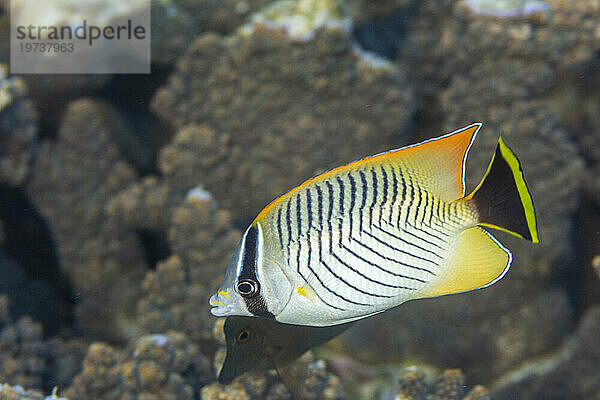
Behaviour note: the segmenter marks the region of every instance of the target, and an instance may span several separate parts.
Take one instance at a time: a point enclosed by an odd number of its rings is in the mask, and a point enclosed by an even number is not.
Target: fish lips
[[[251,315],[248,312],[243,310],[235,300],[235,299],[229,292],[229,290],[220,290],[216,293],[210,298],[209,303],[214,308],[211,308],[211,312],[214,316],[219,317],[224,317],[232,315]]]

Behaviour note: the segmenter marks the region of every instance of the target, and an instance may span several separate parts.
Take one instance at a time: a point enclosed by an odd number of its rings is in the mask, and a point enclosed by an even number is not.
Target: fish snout
[[[232,315],[251,315],[250,313],[244,312],[236,301],[236,299],[232,297],[229,290],[223,290],[219,289],[210,299],[209,304],[214,307],[211,309],[211,313],[215,316],[220,317],[224,317]]]
[[[213,308],[211,309],[211,313],[216,316],[223,316],[227,315],[227,311],[231,308],[229,304],[229,292],[220,290],[210,298],[209,303]]]

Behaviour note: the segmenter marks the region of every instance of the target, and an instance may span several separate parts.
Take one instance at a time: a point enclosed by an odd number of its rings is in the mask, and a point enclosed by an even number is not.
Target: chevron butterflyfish
[[[481,182],[470,194],[465,195],[465,174],[467,154],[482,124],[476,123],[443,136],[348,163],[311,178],[273,201],[261,211],[244,233],[227,268],[224,282],[210,301],[213,314],[219,316],[257,316],[295,325],[330,326],[364,318],[399,305],[409,300],[458,293],[486,287],[500,280],[510,268],[512,254],[487,230],[495,229],[507,232],[535,243],[539,241],[534,206],[519,160],[501,137]]]

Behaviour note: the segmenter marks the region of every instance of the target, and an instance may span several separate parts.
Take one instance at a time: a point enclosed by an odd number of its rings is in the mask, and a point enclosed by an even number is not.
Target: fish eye
[[[252,297],[256,295],[259,291],[259,286],[258,282],[252,279],[241,279],[236,284],[236,290],[241,296],[246,297]]]
[[[250,333],[249,329],[244,329],[237,334],[236,338],[237,342],[242,343],[246,343],[250,338]]]

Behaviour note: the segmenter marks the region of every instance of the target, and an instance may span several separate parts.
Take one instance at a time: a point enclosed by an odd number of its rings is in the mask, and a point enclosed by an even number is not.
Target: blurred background
[[[273,372],[251,373],[223,387],[214,382],[224,352],[219,322],[209,313],[208,298],[219,284],[242,231],[269,201],[315,174],[345,162],[447,133],[473,122],[484,122],[470,155],[467,170],[468,191],[482,178],[500,133],[520,158],[538,213],[541,241],[537,246],[501,233],[495,234],[515,255],[508,276],[490,288],[465,294],[411,302],[361,322],[308,358],[307,399],[600,399],[600,0],[152,0],[151,75],[10,75],[8,0],[0,1],[0,385],[0,398],[42,398],[57,386],[59,396],[75,399],[287,399],[290,395]],[[101,6],[110,22],[110,11],[134,15],[145,0],[122,1],[117,9],[110,1],[51,0],[57,26],[76,10],[84,15]]]

